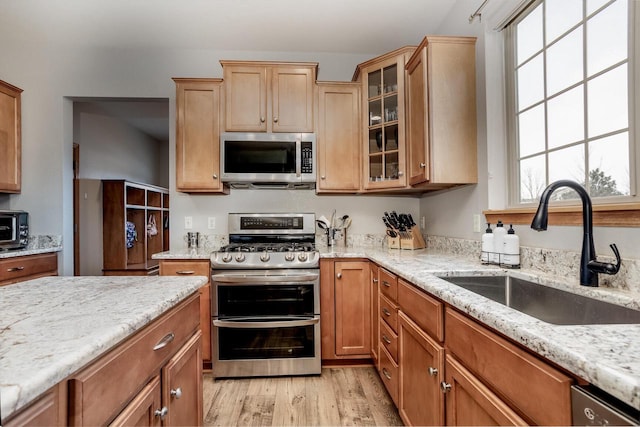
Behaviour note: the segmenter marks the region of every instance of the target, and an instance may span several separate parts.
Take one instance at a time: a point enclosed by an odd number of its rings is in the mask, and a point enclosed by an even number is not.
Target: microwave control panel
[[[313,173],[313,155],[312,142],[301,142],[301,155],[302,157],[301,172],[306,174],[309,173]]]

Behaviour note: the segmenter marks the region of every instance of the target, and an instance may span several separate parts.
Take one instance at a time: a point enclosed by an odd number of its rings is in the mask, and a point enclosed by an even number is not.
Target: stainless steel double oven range
[[[315,217],[314,213],[254,214],[231,213],[229,217],[229,244],[211,254],[212,276],[212,369],[214,377],[239,377],[320,374],[321,366],[320,342],[319,255],[315,248]]]

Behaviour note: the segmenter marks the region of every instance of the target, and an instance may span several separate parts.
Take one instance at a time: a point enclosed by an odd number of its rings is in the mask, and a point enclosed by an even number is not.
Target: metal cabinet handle
[[[183,270],[179,271],[176,271],[176,274],[179,275],[191,275],[195,273],[195,271],[193,270]]]
[[[168,413],[168,408],[165,406],[160,409],[156,410],[155,409],[154,415],[162,420],[164,420],[164,419]]]
[[[337,278],[340,279],[342,278],[342,274],[341,273],[337,273]]]
[[[399,171],[398,174],[399,177],[403,176],[405,174],[401,171]]]
[[[392,378],[391,376],[386,369],[387,368],[383,368],[382,371],[383,375],[389,380],[393,379]]]
[[[13,272],[20,271],[24,270],[25,267],[21,266],[19,266],[17,267],[8,268],[7,271],[8,272]]]
[[[446,393],[450,391],[452,387],[451,384],[447,383],[443,381],[443,382],[440,383],[440,387],[443,393]]]
[[[172,389],[170,390],[170,394],[171,396],[177,398],[175,399],[180,399],[182,396],[182,391],[180,387],[176,388],[178,389]]]
[[[436,376],[438,374],[438,370],[437,368],[429,367],[428,370],[430,376]]]
[[[383,280],[382,283],[385,287],[391,287],[391,284],[386,281]]]
[[[321,177],[322,180],[325,180],[326,178],[323,174]]]
[[[382,336],[383,341],[387,344],[391,344],[391,340],[385,335]]]
[[[153,348],[154,351],[161,349],[165,347],[174,340],[175,336],[172,332],[163,337]]]
[[[382,312],[387,316],[390,316],[391,315],[391,311],[390,313],[389,310],[385,308],[382,308]]]
[[[378,283],[378,279],[377,278],[373,278],[373,283],[377,284]]]
[[[260,117],[260,122],[263,123],[265,122],[265,117]]]
[[[421,168],[425,168],[426,166],[426,164],[424,163],[420,163],[419,166]]]
[[[278,121],[278,117],[274,117],[273,119],[274,123],[277,123]]]
[[[217,174],[213,174],[212,176],[214,180],[217,180],[218,179],[218,175]]]

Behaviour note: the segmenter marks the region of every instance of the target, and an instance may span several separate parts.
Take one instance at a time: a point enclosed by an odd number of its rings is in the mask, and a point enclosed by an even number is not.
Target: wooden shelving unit
[[[103,275],[158,275],[158,260],[152,259],[152,254],[168,250],[169,246],[169,198],[168,189],[160,187],[121,180],[103,180]],[[126,222],[134,223],[137,236],[131,247],[127,248],[126,237]],[[151,236],[147,231],[147,225],[151,217],[155,219],[157,234]]]

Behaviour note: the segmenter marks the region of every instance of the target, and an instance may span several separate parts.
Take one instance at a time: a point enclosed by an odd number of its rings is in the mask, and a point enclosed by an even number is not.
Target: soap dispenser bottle
[[[490,261],[496,264],[501,264],[504,253],[504,239],[507,233],[503,223],[499,220],[496,225],[494,232],[494,242],[493,259]]]
[[[493,254],[494,250],[494,238],[490,223],[487,223],[487,228],[482,236],[481,245],[481,263],[488,263],[492,261]]]
[[[507,233],[504,237],[504,254],[502,257],[502,265],[509,268],[519,268],[520,264],[520,248],[519,237],[515,234],[515,230],[513,228],[511,224]]]

